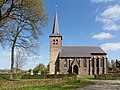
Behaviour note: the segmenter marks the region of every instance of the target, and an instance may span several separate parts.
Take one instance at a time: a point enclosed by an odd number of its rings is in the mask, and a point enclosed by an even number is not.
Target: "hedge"
[[[12,90],[16,90],[23,87],[31,87],[35,86],[50,85],[58,84],[62,83],[76,80],[76,76],[66,76],[68,77],[60,78],[55,78],[49,79],[51,78],[47,79],[26,79],[15,81],[8,81],[0,82],[0,90],[3,89],[7,90],[11,89]]]
[[[73,73],[71,74],[58,74],[44,75],[40,75],[34,74],[35,75],[26,74],[22,75],[16,74],[18,75],[14,74],[14,78],[25,79],[38,79],[51,78],[61,78],[69,76],[75,76],[77,75]],[[5,79],[9,80],[10,78],[10,74],[0,74],[0,79]]]
[[[10,74],[0,74],[0,79],[9,79],[10,78]]]
[[[24,75],[22,75],[21,79],[38,79],[51,78],[61,78],[71,76],[76,76],[76,74],[58,74],[46,75],[36,75],[38,74],[34,75],[30,75],[26,74]]]

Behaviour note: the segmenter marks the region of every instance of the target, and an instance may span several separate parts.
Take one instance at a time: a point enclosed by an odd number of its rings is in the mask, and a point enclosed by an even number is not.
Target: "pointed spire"
[[[56,8],[56,14],[54,18],[54,22],[52,34],[51,33],[50,38],[52,36],[56,36],[63,37],[60,35],[59,28],[58,20],[57,11],[57,5],[55,6]]]
[[[57,11],[54,19],[54,23],[52,35],[54,33],[59,33],[59,27],[58,22]]]

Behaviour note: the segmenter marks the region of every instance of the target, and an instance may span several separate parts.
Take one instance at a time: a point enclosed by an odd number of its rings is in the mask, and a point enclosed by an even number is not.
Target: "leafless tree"
[[[18,71],[20,70],[26,65],[27,61],[27,57],[24,51],[25,50],[17,50],[16,53],[15,65],[16,73],[20,72]]]

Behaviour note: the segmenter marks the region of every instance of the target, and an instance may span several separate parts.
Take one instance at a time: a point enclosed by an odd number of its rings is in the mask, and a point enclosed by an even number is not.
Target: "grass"
[[[77,78],[77,80],[76,81],[72,81],[60,84],[51,85],[41,86],[27,87],[16,89],[14,90],[69,90],[78,88],[83,87],[94,83],[91,82],[84,79],[94,79],[94,75],[82,75],[84,76],[79,76],[83,78],[81,79],[82,78]],[[106,77],[102,77],[99,79],[97,80],[113,80],[120,79],[120,77],[110,77],[104,78]],[[0,80],[0,84],[3,80],[3,83],[5,81],[9,81],[1,77]],[[17,77],[15,80],[19,80]],[[12,88],[11,90],[13,90]]]
[[[84,75],[83,77],[87,79],[94,79],[94,75]]]
[[[78,88],[86,86],[91,84],[91,82],[89,81],[87,81],[83,79],[82,80],[78,79],[74,81],[71,81],[60,84],[50,85],[39,86],[35,86],[27,87],[20,88],[18,89],[16,86],[15,90],[67,90]],[[21,79],[18,78],[13,79],[15,80],[5,79],[2,77],[0,77],[0,84],[7,81],[18,81]],[[8,90],[12,90],[15,88],[11,89],[6,89]],[[2,90],[4,90],[3,88]]]
[[[0,82],[9,81],[17,81],[22,79],[16,77],[13,79],[6,78],[2,77],[0,77]]]
[[[78,78],[83,79],[94,79],[94,75],[82,75],[78,76]]]
[[[74,81],[72,83],[72,81],[60,84],[52,85],[42,86],[36,87],[32,87],[20,88],[17,90],[68,90],[82,87],[92,84],[91,83],[90,81],[82,80],[78,80]]]
[[[7,79],[5,79],[2,77],[0,77],[0,82],[7,81]]]

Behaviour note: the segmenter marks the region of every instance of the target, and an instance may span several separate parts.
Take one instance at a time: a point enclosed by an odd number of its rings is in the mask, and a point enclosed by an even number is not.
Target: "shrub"
[[[0,74],[0,79],[9,79],[10,78],[10,74]]]
[[[76,76],[76,74],[58,74],[46,75],[40,75],[34,74],[36,75],[31,75],[25,74],[24,76],[23,74],[21,78],[24,79],[37,79],[50,78],[61,78],[69,76]]]
[[[0,80],[7,79],[5,80],[10,80],[10,74],[0,74]],[[20,79],[21,77],[21,75],[19,74],[15,75],[17,74],[15,74],[13,75],[14,79]]]
[[[24,90],[28,90],[28,87],[34,87],[41,86],[45,86],[45,87],[49,85],[53,85],[57,84],[61,85],[62,83],[69,82],[69,83],[73,81],[74,82],[76,80],[76,76],[69,76],[69,78],[66,74],[65,76],[66,76],[68,77],[59,78],[45,79],[33,79],[19,80],[14,80],[10,81],[0,82],[0,90],[2,89],[5,90],[10,90],[8,89],[13,90],[22,90],[24,89],[20,89],[18,88],[26,87],[26,89]],[[42,89],[38,89],[36,90],[40,90]],[[52,75],[55,76],[57,75]],[[51,74],[50,76],[52,76]],[[73,85],[73,83],[71,84]],[[33,90],[32,88],[31,90]]]

